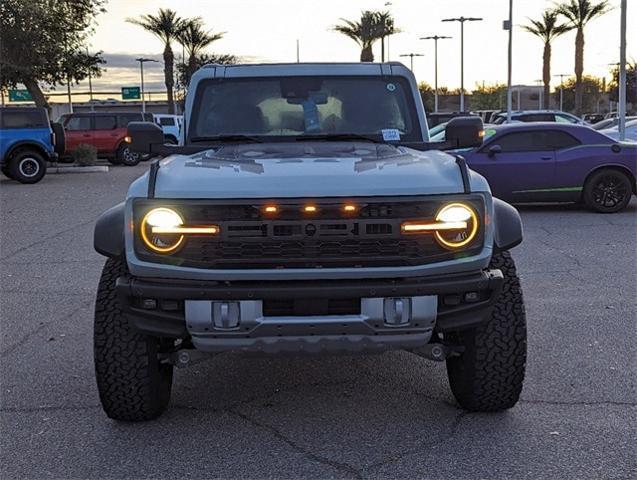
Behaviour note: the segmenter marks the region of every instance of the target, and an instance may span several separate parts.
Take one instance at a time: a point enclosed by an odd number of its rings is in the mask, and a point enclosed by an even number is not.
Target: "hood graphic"
[[[451,194],[464,192],[460,170],[452,156],[438,151],[422,152],[406,148],[383,144],[328,142],[302,143],[249,144],[204,151],[190,156],[172,156],[161,161],[155,188],[155,198],[292,198]],[[134,196],[135,185],[134,183],[128,196]],[[140,180],[147,181],[147,175]]]

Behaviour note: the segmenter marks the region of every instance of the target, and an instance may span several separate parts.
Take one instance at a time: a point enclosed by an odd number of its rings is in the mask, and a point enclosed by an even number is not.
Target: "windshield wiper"
[[[190,139],[190,142],[194,143],[203,142],[239,142],[260,143],[264,143],[260,138],[248,135],[236,134],[232,134],[230,135],[202,136],[197,136]]]
[[[295,140],[298,141],[316,140],[323,141],[339,141],[356,140],[367,141],[375,143],[386,143],[386,142],[377,138],[360,134],[350,133],[337,133],[333,134],[307,135],[298,136]]]

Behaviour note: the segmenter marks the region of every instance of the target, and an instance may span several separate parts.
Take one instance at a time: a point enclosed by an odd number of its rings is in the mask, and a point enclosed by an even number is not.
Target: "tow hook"
[[[191,350],[182,349],[171,352],[161,353],[158,356],[160,363],[166,364],[170,364],[178,368],[184,368],[201,362],[214,356],[213,354]]]
[[[413,349],[411,349],[410,352],[422,357],[435,361],[443,361],[452,356],[459,356],[465,348],[461,347],[450,346],[438,343],[432,343]]]

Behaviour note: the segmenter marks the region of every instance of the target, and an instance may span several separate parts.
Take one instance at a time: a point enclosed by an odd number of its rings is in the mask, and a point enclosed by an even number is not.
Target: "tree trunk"
[[[374,57],[371,44],[367,46],[363,47],[362,51],[361,52],[360,61],[363,62],[372,62],[374,61]]]
[[[169,44],[167,44],[163,53],[164,63],[164,68],[165,84],[167,91],[168,114],[174,114],[175,111],[173,94],[174,78],[173,71],[174,55],[171,48]]]
[[[187,78],[189,84],[190,80],[197,69],[197,63],[196,58],[194,54],[190,54],[189,56],[188,63],[188,73]]]
[[[544,46],[543,59],[543,82],[544,86],[543,99],[543,108],[547,110],[550,108],[550,91],[551,69],[551,47],[550,42],[546,42]]]
[[[575,74],[576,78],[575,91],[575,113],[578,117],[582,115],[583,91],[583,86],[582,79],[583,75],[584,49],[584,36],[582,28],[578,28],[577,31],[575,45]]]
[[[37,107],[46,108],[50,114],[51,112],[51,108],[47,100],[35,79],[30,78],[24,79],[22,83],[24,84],[35,103]]]

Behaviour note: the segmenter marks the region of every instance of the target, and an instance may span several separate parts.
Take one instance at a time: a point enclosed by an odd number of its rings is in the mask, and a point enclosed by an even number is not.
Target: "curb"
[[[67,167],[48,167],[46,173],[49,174],[77,173],[88,173],[109,172],[109,166],[87,166],[83,167],[77,166],[69,166]]]

